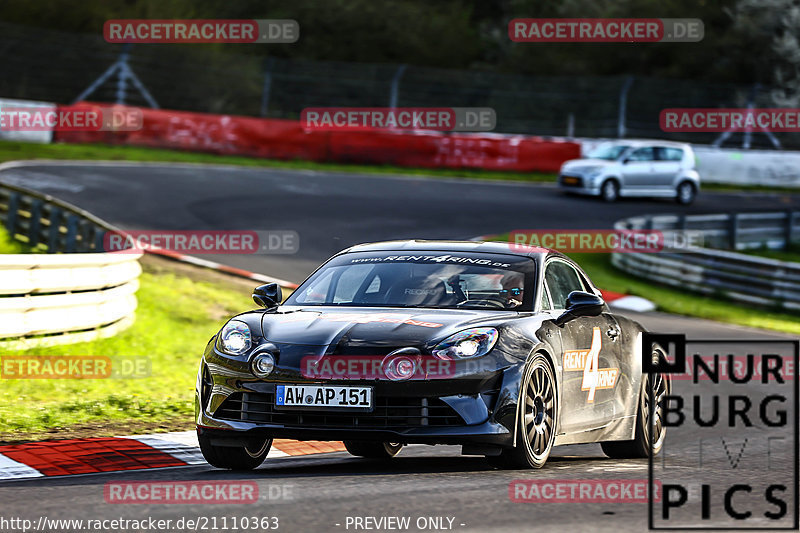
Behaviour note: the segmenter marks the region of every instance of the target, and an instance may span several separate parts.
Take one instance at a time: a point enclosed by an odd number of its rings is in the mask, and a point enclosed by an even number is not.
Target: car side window
[[[661,147],[660,150],[660,155],[659,159],[667,161],[681,161],[683,158],[683,150],[679,148],[675,148]]]
[[[565,309],[567,296],[573,291],[584,291],[585,289],[576,270],[568,264],[562,261],[552,261],[547,266],[545,273],[545,280],[550,291],[553,309]]]
[[[645,147],[643,148],[639,148],[630,153],[626,158],[630,161],[651,161],[655,160],[655,149],[652,147]]]
[[[543,282],[541,290],[541,294],[540,303],[542,311],[546,311],[551,309],[551,304],[547,292],[547,288],[545,282]]]

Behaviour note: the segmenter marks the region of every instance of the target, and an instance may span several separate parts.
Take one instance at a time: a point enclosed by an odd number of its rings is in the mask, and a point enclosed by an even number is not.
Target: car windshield
[[[428,252],[363,252],[344,254],[334,258],[320,268],[287,299],[285,305],[321,306],[408,307],[450,309],[511,309],[520,310],[532,308],[534,263],[530,258],[503,254]]]
[[[604,143],[591,150],[587,156],[587,158],[593,159],[616,160],[631,146],[609,143]]]

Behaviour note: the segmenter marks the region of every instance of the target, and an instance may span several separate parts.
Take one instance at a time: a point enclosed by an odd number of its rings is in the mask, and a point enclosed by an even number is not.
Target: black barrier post
[[[48,247],[47,252],[54,255],[58,250],[58,238],[60,234],[60,224],[62,213],[61,209],[57,207],[52,207],[50,211],[49,218],[50,225],[48,239]]]
[[[40,199],[35,199],[33,202],[30,218],[29,232],[28,236],[29,240],[28,243],[31,247],[35,247],[39,244],[41,235],[40,234],[42,210],[43,201]]]
[[[734,251],[737,249],[738,231],[738,213],[729,213],[728,225],[729,249]]]
[[[8,232],[12,238],[16,235],[16,223],[18,215],[19,201],[20,193],[16,192],[12,192],[9,197],[8,214],[6,225]]]

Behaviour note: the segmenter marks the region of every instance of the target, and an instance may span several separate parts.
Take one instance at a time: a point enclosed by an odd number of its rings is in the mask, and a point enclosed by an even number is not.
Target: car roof
[[[657,140],[635,139],[628,139],[624,140],[612,140],[604,141],[603,144],[608,143],[619,145],[625,145],[634,147],[651,146],[681,148],[682,149],[691,148],[689,144],[680,142]]]
[[[444,240],[396,240],[379,242],[359,244],[344,250],[339,253],[346,253],[376,251],[390,251],[407,252],[411,251],[422,252],[437,252],[490,253],[511,255],[531,258],[540,260],[551,254],[556,255],[562,254],[550,249],[539,247],[512,244],[507,242],[466,241]]]

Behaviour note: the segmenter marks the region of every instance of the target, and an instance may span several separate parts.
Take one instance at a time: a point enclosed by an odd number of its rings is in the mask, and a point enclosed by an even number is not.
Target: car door
[[[654,147],[640,147],[633,150],[624,158],[621,171],[622,177],[622,188],[624,192],[634,192],[652,187],[653,183],[653,165],[655,161],[655,151]]]
[[[656,147],[656,159],[653,164],[655,185],[667,191],[673,192],[675,186],[675,182],[681,170],[681,164],[684,154],[682,149],[673,147]]]
[[[620,374],[618,339],[620,334],[619,326],[611,314],[604,313],[595,317],[579,317],[571,320],[558,329],[561,343],[561,352],[558,356],[561,366],[562,397],[560,427],[562,432],[581,432],[605,426],[619,414],[614,390]],[[549,260],[546,266],[544,280],[554,314],[558,315],[564,310],[567,297],[571,291],[594,291],[588,282],[578,270],[566,261],[558,258]]]

